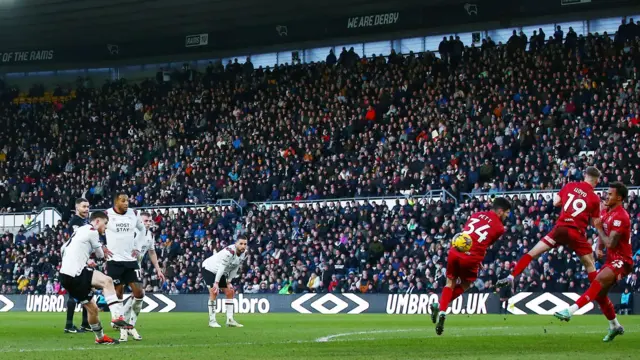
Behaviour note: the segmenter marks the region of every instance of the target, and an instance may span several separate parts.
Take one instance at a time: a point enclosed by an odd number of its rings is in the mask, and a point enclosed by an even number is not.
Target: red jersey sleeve
[[[600,197],[596,194],[594,193],[591,200],[591,207],[589,216],[592,218],[599,218],[601,213],[601,201]]]

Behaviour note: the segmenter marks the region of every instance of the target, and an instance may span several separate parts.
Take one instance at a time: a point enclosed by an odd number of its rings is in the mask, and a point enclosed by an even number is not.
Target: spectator
[[[618,309],[618,313],[621,314],[628,315],[630,310],[632,311],[632,303],[631,301],[632,295],[630,292],[628,287],[626,288],[625,288],[624,292],[621,296],[620,304]]]
[[[487,207],[486,192],[516,191],[529,195],[513,196],[514,212],[503,240],[488,252],[486,273],[474,291],[493,292],[494,278],[551,228],[556,215],[549,199],[534,195],[536,191],[557,189],[570,180],[580,180],[585,166],[602,163],[602,186],[615,179],[640,186],[637,75],[639,42],[628,42],[629,51],[610,58],[620,48],[608,38],[588,35],[573,42],[544,44],[544,33],[540,28],[536,53],[520,51],[518,57],[501,56],[504,50],[487,38],[481,49],[461,47],[460,38],[443,39],[446,56],[441,60],[431,54],[361,62],[354,49],[342,51],[335,67],[320,63],[245,72],[239,62],[230,62],[226,70],[216,63],[200,74],[187,67],[181,75],[135,84],[121,81],[107,82],[101,89],[77,88],[78,98],[59,107],[36,103],[24,108],[4,102],[0,110],[6,118],[14,119],[0,135],[5,161],[0,161],[0,178],[6,191],[0,191],[0,207],[27,211],[53,205],[65,214],[75,198],[85,193],[95,209],[107,206],[110,191],[124,189],[132,195],[132,207],[213,203],[218,199],[235,199],[241,207],[205,206],[174,211],[153,210],[158,227],[158,252],[169,280],[164,284],[145,274],[145,286],[170,294],[203,292],[198,276],[202,259],[234,241],[238,233],[248,233],[250,251],[238,290],[303,293],[307,291],[414,293],[422,283],[425,292],[438,293],[443,285],[448,239],[458,231],[467,214]],[[5,234],[0,240],[3,285],[10,291],[46,291],[47,280],[56,277],[60,259],[59,248],[71,236],[64,221],[33,236]],[[570,254],[561,248],[530,267],[526,273],[530,281],[518,283],[516,291],[583,291],[586,276]],[[408,197],[390,206],[352,200],[385,195]],[[640,200],[634,194],[627,204],[637,231]],[[421,195],[441,189],[452,195],[436,199]],[[637,257],[633,275],[627,279],[636,290],[639,261]],[[256,201],[297,201],[278,207]],[[81,136],[64,133],[68,128],[87,129]],[[303,201],[338,198],[309,206]],[[574,49],[582,52],[579,64]]]

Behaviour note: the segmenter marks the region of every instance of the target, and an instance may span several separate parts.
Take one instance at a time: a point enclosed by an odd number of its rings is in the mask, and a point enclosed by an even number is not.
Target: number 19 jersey
[[[600,216],[600,197],[594,191],[593,187],[588,182],[571,182],[564,186],[558,194],[561,200],[562,206],[561,214],[555,226],[562,226],[575,228],[583,232],[585,232],[591,218],[596,218]]]
[[[487,249],[501,237],[504,234],[505,230],[503,223],[496,213],[492,211],[488,211],[484,212],[477,212],[470,216],[463,229],[463,232],[469,235],[473,242],[470,250],[467,254],[482,261],[486,254]]]

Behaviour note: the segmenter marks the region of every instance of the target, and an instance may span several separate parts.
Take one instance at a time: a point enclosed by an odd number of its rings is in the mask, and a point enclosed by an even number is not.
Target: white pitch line
[[[365,331],[353,332],[343,333],[331,335],[324,337],[317,338],[314,342],[327,342],[336,338],[348,336],[361,335],[377,334],[384,333],[396,333],[403,332],[420,331],[424,331],[424,329],[397,329],[393,330],[387,330]],[[358,340],[363,340],[362,338]]]

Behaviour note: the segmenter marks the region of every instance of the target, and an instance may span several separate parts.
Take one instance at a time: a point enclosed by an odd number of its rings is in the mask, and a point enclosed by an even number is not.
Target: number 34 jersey
[[[575,228],[584,233],[589,223],[590,218],[596,218],[600,216],[600,197],[594,191],[593,187],[589,184],[585,182],[571,182],[564,186],[558,194],[561,200],[562,206],[561,214],[555,226],[562,226]]]
[[[463,229],[463,232],[469,235],[473,242],[470,251],[466,254],[480,260],[484,259],[487,249],[501,237],[504,234],[505,230],[503,223],[496,213],[492,211],[488,211],[484,212],[477,212],[470,216]]]

